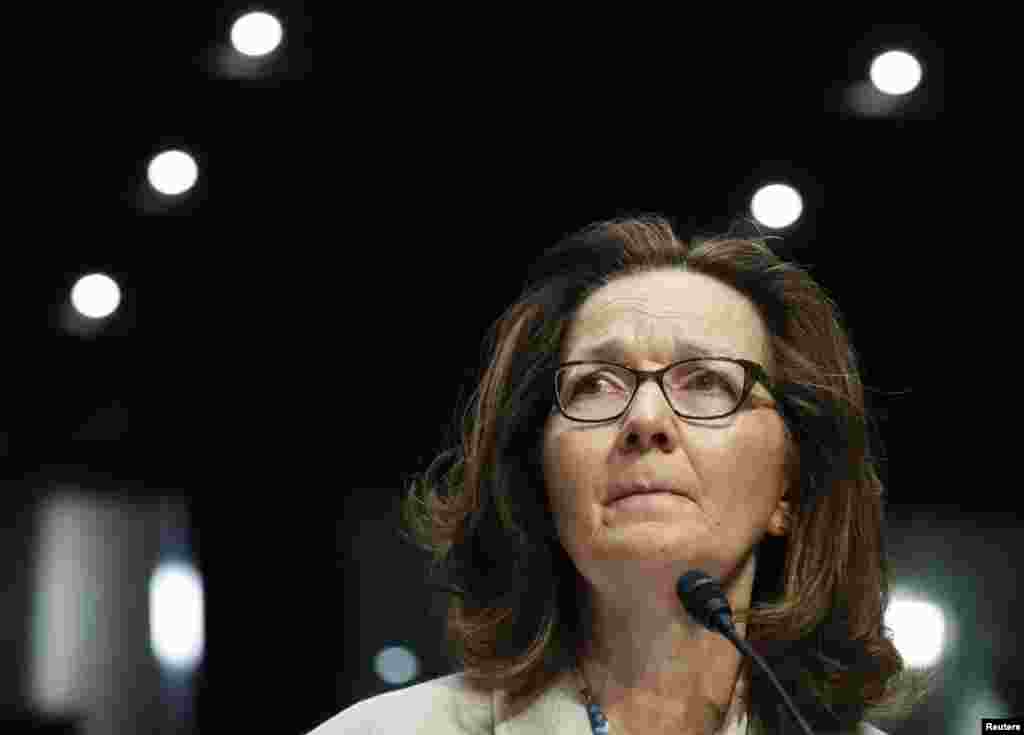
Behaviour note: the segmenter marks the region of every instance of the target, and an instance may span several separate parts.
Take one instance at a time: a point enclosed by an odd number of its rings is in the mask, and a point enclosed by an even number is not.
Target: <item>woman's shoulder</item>
[[[309,735],[370,735],[374,733],[461,733],[472,734],[490,732],[493,726],[493,701],[490,694],[471,687],[462,673],[456,673],[379,694],[356,702],[313,730]]]

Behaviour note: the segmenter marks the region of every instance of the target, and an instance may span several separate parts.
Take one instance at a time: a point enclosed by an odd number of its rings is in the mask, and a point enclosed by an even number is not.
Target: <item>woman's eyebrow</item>
[[[632,351],[631,347],[620,337],[611,337],[580,349],[579,354],[575,359],[587,359],[616,361],[621,360],[628,356]],[[678,359],[689,357],[733,356],[730,349],[714,348],[677,336],[674,339],[674,356]]]

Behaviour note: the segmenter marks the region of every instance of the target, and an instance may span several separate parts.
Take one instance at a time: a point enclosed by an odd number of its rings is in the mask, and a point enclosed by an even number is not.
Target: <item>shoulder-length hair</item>
[[[487,330],[479,379],[467,401],[460,400],[443,450],[424,473],[414,475],[402,505],[403,535],[431,554],[430,580],[449,594],[445,633],[449,654],[469,682],[484,689],[503,689],[515,696],[532,696],[575,664],[585,630],[579,573],[558,539],[544,484],[541,460],[542,431],[554,402],[554,375],[566,335],[580,306],[590,295],[614,279],[662,268],[703,273],[737,289],[755,304],[770,336],[770,368],[786,433],[786,465],[796,508],[787,537],[766,536],[760,544],[750,609],[734,610],[735,618],[746,622],[746,639],[763,656],[811,726],[830,731],[849,728],[864,719],[904,719],[928,692],[931,677],[906,668],[882,620],[889,601],[890,572],[884,550],[882,485],[872,450],[871,418],[853,349],[838,306],[802,266],[784,261],[769,249],[764,238],[717,237],[680,242],[666,216],[643,214],[594,223],[550,247],[531,266],[520,296]],[[754,727],[782,733],[791,723],[771,682],[745,657],[739,673],[749,684],[743,705]]]

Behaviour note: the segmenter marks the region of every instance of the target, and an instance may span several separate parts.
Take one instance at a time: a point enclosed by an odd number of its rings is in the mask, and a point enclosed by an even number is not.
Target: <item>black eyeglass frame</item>
[[[779,397],[765,369],[757,362],[739,358],[717,357],[696,357],[678,361],[658,370],[646,371],[607,361],[582,360],[565,362],[558,365],[554,375],[554,387],[555,403],[562,415],[571,421],[587,423],[602,423],[616,420],[629,411],[642,383],[649,379],[655,379],[667,403],[676,415],[682,418],[698,420],[706,420],[724,418],[737,412],[746,402],[755,384],[760,382],[778,403]],[[663,379],[666,373],[683,363],[708,360],[732,362],[743,366],[745,375],[744,384],[740,398],[735,407],[726,413],[713,416],[688,416],[676,410],[665,389]],[[609,365],[628,371],[634,375],[635,383],[631,397],[624,408],[616,415],[601,419],[579,419],[568,415],[562,405],[558,388],[559,378],[563,369],[580,364],[594,364]]]

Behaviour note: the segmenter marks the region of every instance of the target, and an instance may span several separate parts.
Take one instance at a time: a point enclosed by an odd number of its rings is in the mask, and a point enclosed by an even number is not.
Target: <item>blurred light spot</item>
[[[802,212],[803,206],[801,197],[792,187],[782,184],[773,184],[761,188],[753,197],[751,201],[751,213],[760,223],[775,229],[787,227],[797,220]]]
[[[893,632],[893,642],[909,667],[925,667],[931,665],[941,655],[946,644],[946,626],[942,610],[933,603],[923,600],[906,597],[896,598],[895,595],[886,612],[885,623]]]
[[[258,12],[246,14],[236,21],[231,29],[231,42],[239,52],[248,56],[260,56],[265,55],[276,49],[280,42],[283,34],[281,25],[277,19],[267,13]]]
[[[419,665],[416,656],[407,647],[397,646],[382,649],[375,657],[374,670],[381,679],[390,684],[405,684],[415,679],[419,672]]]
[[[202,655],[204,644],[203,595],[201,579],[191,566],[181,563],[166,563],[157,568],[150,581],[150,631],[152,648],[159,661],[169,667],[181,670],[194,669]]]
[[[114,280],[103,274],[95,273],[81,278],[73,287],[71,293],[72,304],[79,313],[91,318],[103,318],[110,315],[120,303],[120,290]]]
[[[877,57],[870,66],[870,78],[875,87],[886,94],[897,95],[906,94],[916,88],[920,81],[922,76],[921,66],[915,57],[903,51],[889,51]]]
[[[192,156],[180,150],[172,150],[160,154],[154,157],[149,165],[147,174],[150,185],[158,192],[168,195],[177,195],[183,193],[193,186],[198,177],[198,168]]]

